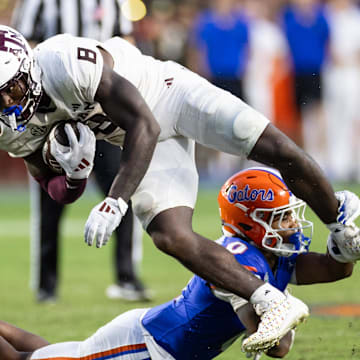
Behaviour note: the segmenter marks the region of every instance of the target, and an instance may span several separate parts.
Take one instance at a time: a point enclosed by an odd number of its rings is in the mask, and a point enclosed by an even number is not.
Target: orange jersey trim
[[[257,272],[258,272],[257,268],[253,266],[241,265],[246,269],[250,271]]]

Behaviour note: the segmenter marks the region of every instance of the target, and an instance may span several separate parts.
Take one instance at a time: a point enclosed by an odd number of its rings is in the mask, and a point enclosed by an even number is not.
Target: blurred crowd
[[[146,53],[162,59],[175,60],[206,77],[213,83],[230,91],[243,99],[266,116],[316,159],[334,182],[351,182],[360,180],[360,110],[360,11],[359,0],[330,0],[326,1],[312,0],[177,0],[154,0],[146,2],[148,12],[146,17],[135,24],[137,44]],[[199,147],[197,153],[200,174],[205,178],[225,177],[241,166],[237,157],[216,153]]]
[[[352,182],[360,180],[360,141],[360,108],[360,8],[359,1],[350,0],[157,0],[145,1],[147,12],[145,17],[134,23],[136,44],[144,53],[165,60],[177,61],[204,76],[212,82],[238,96],[264,114],[275,124],[315,158],[334,182]],[[244,165],[238,158],[214,152],[199,146],[197,150],[197,159],[201,180],[222,180]],[[2,0],[0,5],[10,1]]]

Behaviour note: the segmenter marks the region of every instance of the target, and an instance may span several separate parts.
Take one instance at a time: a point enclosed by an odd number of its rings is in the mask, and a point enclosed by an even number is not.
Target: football
[[[77,126],[77,122],[73,120],[68,121],[63,121],[57,124],[51,129],[43,146],[42,153],[45,164],[54,172],[59,174],[63,173],[63,169],[60,165],[52,155],[50,151],[51,146],[51,142],[55,139],[60,144],[65,147],[69,147],[69,140],[67,135],[65,131],[65,124],[70,124],[76,134],[78,141],[80,137],[80,133]]]

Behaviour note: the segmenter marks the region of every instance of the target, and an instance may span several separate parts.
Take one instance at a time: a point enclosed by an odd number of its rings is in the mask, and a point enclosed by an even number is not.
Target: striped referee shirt
[[[100,41],[104,41],[111,37],[116,35],[123,36],[130,35],[132,31],[132,23],[121,14],[121,3],[125,0],[19,0],[12,19],[12,26],[24,35],[29,41],[40,42],[52,36],[63,33],[69,33],[76,36],[89,37]]]

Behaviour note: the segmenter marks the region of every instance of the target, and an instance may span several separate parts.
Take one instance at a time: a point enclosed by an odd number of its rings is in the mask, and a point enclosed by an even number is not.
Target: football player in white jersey
[[[159,249],[174,257],[193,272],[219,286],[256,303],[271,300],[268,304],[277,304],[278,313],[270,306],[264,310],[262,321],[268,322],[269,333],[276,339],[279,335],[272,318],[281,314],[285,326],[291,329],[297,310],[283,294],[246,271],[222,248],[192,230],[192,216],[197,194],[198,177],[194,159],[195,142],[229,153],[240,155],[277,168],[294,194],[304,199],[334,234],[334,242],[331,248],[340,261],[357,260],[360,255],[360,231],[352,222],[359,212],[359,198],[354,194],[347,192],[338,200],[324,174],[316,163],[264,117],[233,95],[212,85],[204,79],[174,62],[163,62],[142,54],[138,49],[120,38],[113,38],[103,43],[88,39],[64,35],[55,36],[38,45],[32,53],[23,36],[7,26],[0,26],[0,115],[1,125],[0,148],[15,156],[24,158],[30,172],[56,201],[71,202],[81,195],[92,167],[95,142],[92,134],[123,146],[123,154],[117,175],[106,199],[92,209],[85,227],[85,242],[100,247],[105,244],[127,210],[127,202],[132,199],[135,212]],[[41,147],[51,127],[56,123],[68,119],[77,120],[81,136],[79,142],[70,127],[66,125],[67,133],[70,138],[70,147],[63,148],[54,140],[51,146],[52,153],[67,175],[50,175],[41,164]],[[263,349],[267,345],[258,340],[258,348]],[[94,113],[106,115],[93,117]]]
[[[50,345],[43,339],[4,322],[0,321],[0,358],[4,360],[37,359],[102,359],[106,358],[136,360],[213,359],[223,352],[241,336],[256,331],[258,318],[254,310],[246,300],[234,294],[219,288],[195,275],[182,291],[181,295],[170,301],[149,309],[134,309],[119,316],[101,328],[85,341],[74,341]],[[285,291],[288,283],[307,284],[336,281],[351,275],[353,268],[353,263],[340,264],[327,254],[308,252],[312,234],[312,223],[305,218],[306,203],[295,198],[276,171],[266,168],[252,168],[240,172],[232,176],[221,188],[218,199],[224,235],[216,242],[223,248],[239,263],[261,279],[266,280],[281,291]],[[273,357],[284,357],[289,351],[294,340],[295,331],[285,331],[280,343],[267,351],[267,355]],[[308,314],[307,306],[287,293],[300,308],[305,318]],[[244,346],[250,338],[246,338],[242,341]],[[259,354],[255,354],[255,359],[259,359]]]

